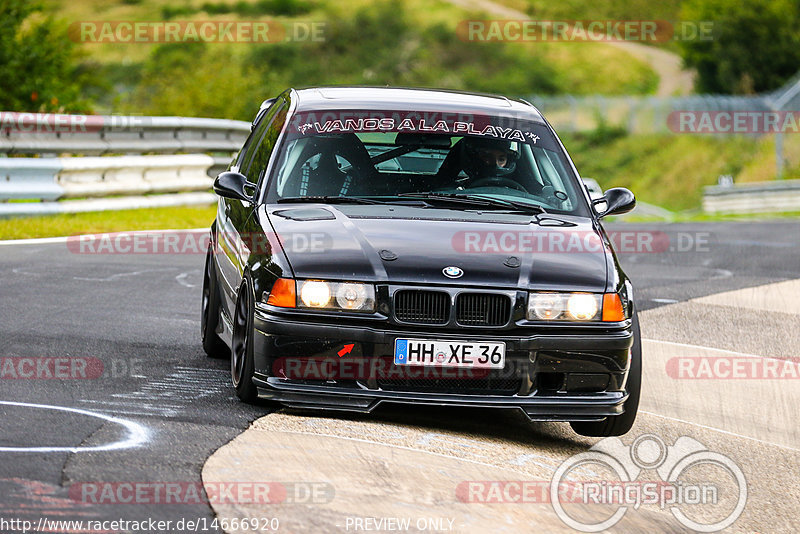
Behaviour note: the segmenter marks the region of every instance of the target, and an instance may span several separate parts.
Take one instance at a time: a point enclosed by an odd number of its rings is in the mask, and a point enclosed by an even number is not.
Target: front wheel
[[[628,432],[633,425],[637,415],[640,396],[642,363],[641,337],[637,313],[635,311],[632,320],[632,327],[634,338],[631,354],[631,361],[627,384],[628,397],[624,404],[624,414],[608,417],[601,421],[591,422],[574,422],[570,423],[573,430],[580,435],[596,437],[621,436]]]
[[[234,388],[239,399],[248,403],[253,403],[258,399],[257,389],[252,380],[254,373],[253,335],[253,316],[254,312],[252,290],[246,278],[242,284],[236,302],[233,325],[231,353],[231,375]]]

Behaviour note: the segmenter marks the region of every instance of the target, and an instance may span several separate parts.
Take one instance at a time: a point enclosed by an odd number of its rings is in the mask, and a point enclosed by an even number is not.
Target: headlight
[[[611,303],[609,299],[604,299],[604,295],[588,293],[547,293],[531,292],[529,296],[527,315],[528,320],[553,321],[563,321],[582,322],[608,320],[623,320],[621,319],[611,319],[611,315],[603,313],[604,304],[607,300]],[[616,302],[620,302],[618,296]],[[613,317],[617,317],[616,313]]]
[[[599,309],[598,299],[596,295],[588,294],[573,294],[567,301],[567,315],[572,319],[582,321],[591,320],[596,317]]]
[[[363,312],[373,312],[375,308],[375,290],[374,285],[350,282],[331,282],[316,280],[298,281],[300,292],[299,306],[307,308]]]
[[[564,304],[562,295],[554,293],[549,293],[533,294],[530,295],[528,310],[528,319],[553,320],[557,319],[564,313]]]
[[[306,281],[302,283],[300,296],[302,301],[305,306],[315,308],[322,308],[326,307],[330,301],[331,291],[329,284],[327,282],[319,281]]]
[[[364,284],[348,283],[342,283],[338,285],[336,292],[336,304],[343,309],[350,310],[357,310],[363,308],[369,297],[367,288]]]

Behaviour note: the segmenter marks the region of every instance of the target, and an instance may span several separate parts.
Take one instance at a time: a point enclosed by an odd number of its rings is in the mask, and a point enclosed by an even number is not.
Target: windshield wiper
[[[375,199],[362,197],[340,196],[301,196],[299,197],[286,197],[278,199],[276,203],[309,203],[346,204],[350,203],[357,204],[387,204],[386,201]]]
[[[539,205],[502,199],[474,194],[460,194],[428,191],[424,192],[398,193],[396,196],[404,198],[408,198],[428,200],[441,200],[447,202],[452,202],[466,204],[474,206],[495,207],[500,207],[542,214],[547,213],[543,207]]]

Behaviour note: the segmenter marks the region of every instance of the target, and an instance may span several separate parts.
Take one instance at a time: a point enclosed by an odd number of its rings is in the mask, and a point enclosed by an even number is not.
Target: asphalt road
[[[76,254],[59,242],[0,246],[0,355],[3,359],[0,405],[0,532],[18,532],[1,520],[19,519],[38,524],[41,519],[155,520],[172,521],[197,520],[211,532],[214,513],[206,503],[164,504],[157,499],[95,504],[97,483],[108,482],[118,490],[121,482],[180,483],[183,489],[201,485],[201,472],[209,456],[271,410],[238,403],[228,384],[228,362],[206,358],[199,344],[199,305],[203,255]],[[644,338],[786,358],[785,342],[797,338],[797,315],[776,318],[767,313],[704,308],[699,317],[687,312],[699,297],[800,277],[800,233],[796,222],[745,222],[739,223],[616,225],[613,230],[665,232],[670,247],[651,253],[622,253],[621,262],[634,282],[640,310],[648,314],[642,324]],[[443,430],[451,436],[465,435],[498,448],[496,458],[547,457],[552,465],[598,441],[574,437],[566,424],[531,424],[514,417],[501,417],[479,424],[471,413],[455,410],[444,416],[437,410],[403,411],[352,418],[318,418],[313,414],[276,414],[265,419],[290,426],[302,423],[332,425],[325,434],[335,434],[363,423],[392,427],[391,442],[406,433],[427,434]],[[775,499],[780,492],[796,492],[798,443],[789,432],[769,440],[721,429],[722,422],[702,419],[703,410],[678,418],[669,406],[646,402],[641,431],[667,436],[693,435],[709,447],[732,454],[754,446],[736,460],[745,464],[753,499]],[[737,528],[744,530],[789,531],[800,528],[783,510],[799,504],[786,497],[773,508],[749,515]],[[15,376],[31,372],[23,360],[45,361],[32,377]],[[84,369],[87,379],[49,378],[60,372],[79,376]],[[664,518],[644,514],[642,521],[655,526]],[[747,330],[763,328],[769,338],[748,335]],[[767,489],[782,475],[784,487]],[[672,314],[676,302],[688,306]],[[697,390],[697,402],[703,403],[702,391]],[[641,523],[631,518],[631,530]],[[436,452],[436,439],[428,444]]]

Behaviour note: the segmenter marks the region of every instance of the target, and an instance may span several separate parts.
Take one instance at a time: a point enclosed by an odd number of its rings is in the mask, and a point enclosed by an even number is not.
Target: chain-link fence
[[[527,99],[541,110],[558,131],[574,132],[592,130],[601,125],[611,125],[624,128],[630,133],[676,133],[671,120],[675,112],[688,111],[730,112],[745,111],[763,112],[770,111],[769,102],[764,97],[745,97],[705,95],[678,97],[632,96],[581,96],[562,95],[558,96],[534,96]]]
[[[542,96],[534,95],[527,99],[540,109],[558,131],[573,132],[592,130],[601,126],[620,127],[633,134],[652,134],[691,133],[709,135],[745,135],[750,136],[775,135],[776,177],[782,177],[785,164],[783,149],[783,134],[800,132],[800,72],[778,90],[765,94],[750,96],[700,95],[672,97],[638,96]]]

